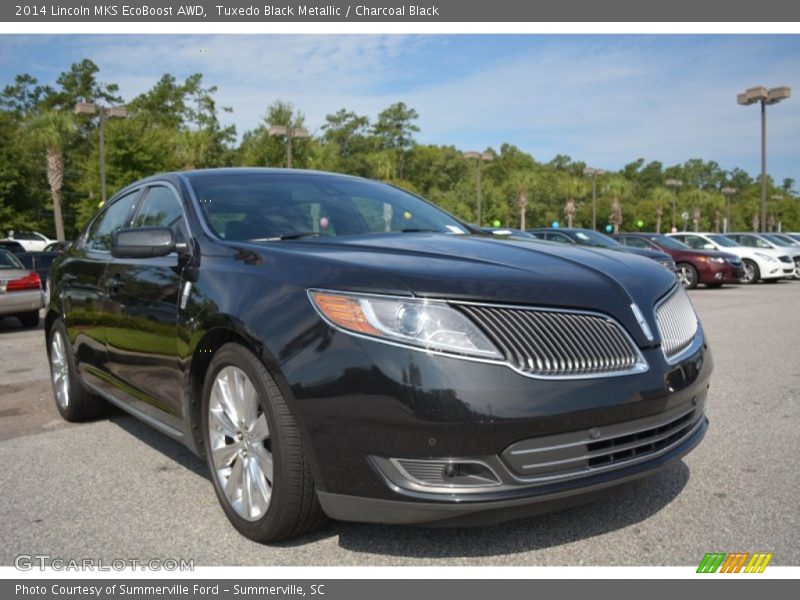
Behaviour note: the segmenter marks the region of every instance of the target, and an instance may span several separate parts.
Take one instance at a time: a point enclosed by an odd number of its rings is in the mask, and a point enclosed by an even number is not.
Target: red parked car
[[[719,287],[726,283],[737,283],[744,275],[743,263],[739,257],[732,254],[716,251],[695,249],[673,238],[662,234],[650,233],[623,233],[612,236],[626,246],[662,251],[670,255],[676,263],[677,275],[685,289],[693,289],[700,283],[704,284],[709,287]]]

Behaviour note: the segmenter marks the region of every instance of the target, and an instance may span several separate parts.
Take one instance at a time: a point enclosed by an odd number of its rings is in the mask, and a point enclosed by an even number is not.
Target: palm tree
[[[621,176],[615,174],[608,179],[605,183],[605,190],[612,198],[612,211],[608,221],[613,225],[613,230],[615,234],[619,232],[619,227],[622,223],[622,211],[620,197],[626,195],[630,189],[630,184]]]
[[[57,241],[65,241],[61,201],[64,175],[64,153],[70,137],[76,128],[72,116],[68,113],[52,110],[47,110],[33,116],[28,123],[32,141],[37,147],[44,150],[46,158],[47,177],[53,201],[53,209]]]
[[[575,202],[576,198],[583,198],[587,192],[587,181],[571,175],[559,178],[558,185],[560,195],[562,195],[566,198],[565,209],[564,209],[567,219],[567,225],[570,229],[573,225],[573,219],[575,211]]]
[[[672,201],[672,192],[666,188],[662,187],[659,187],[654,189],[651,195],[656,204],[656,233],[661,233],[661,221],[663,214],[663,210],[664,206],[669,206]]]

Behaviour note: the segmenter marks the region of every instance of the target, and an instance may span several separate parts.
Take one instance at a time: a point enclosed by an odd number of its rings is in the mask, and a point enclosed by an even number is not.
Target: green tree
[[[122,104],[122,98],[118,95],[119,89],[118,85],[113,83],[102,83],[97,80],[99,68],[91,59],[83,59],[82,61],[71,65],[69,70],[62,73],[55,82],[60,86],[58,90],[48,93],[43,103],[48,109],[72,111],[76,103],[82,101],[110,104]]]
[[[45,155],[47,179],[52,197],[56,236],[59,241],[65,241],[64,223],[62,213],[62,191],[64,179],[65,159],[64,153],[76,126],[70,114],[53,110],[46,110],[33,117],[28,124],[31,138],[36,146],[42,149]]]
[[[404,151],[410,148],[414,143],[414,133],[419,132],[419,128],[415,123],[419,116],[415,109],[407,107],[405,103],[399,102],[390,106],[379,113],[377,120],[373,127],[373,134],[379,139],[379,148]]]
[[[302,112],[297,111],[291,102],[277,100],[270,105],[262,123],[254,130],[245,133],[238,152],[238,162],[244,166],[278,166],[285,167],[287,163],[287,140],[285,136],[274,136],[269,134],[269,127],[280,126],[292,128],[300,128],[305,126],[305,117]],[[292,143],[292,158],[293,166],[299,168],[306,168],[311,160],[310,152],[311,148],[310,140],[302,138],[293,138]]]

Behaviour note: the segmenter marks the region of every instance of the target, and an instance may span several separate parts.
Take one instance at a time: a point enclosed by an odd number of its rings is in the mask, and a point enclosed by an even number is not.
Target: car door
[[[64,321],[76,360],[76,365],[84,380],[105,390],[108,384],[105,335],[102,319],[105,310],[106,294],[102,283],[110,257],[111,241],[113,233],[127,224],[139,193],[137,190],[110,201],[91,223],[86,233],[64,257],[59,265],[57,279],[58,288],[51,291],[60,297]]]
[[[107,293],[106,336],[109,370],[114,379],[115,397],[175,428],[180,428],[183,409],[181,380],[176,331],[184,261],[174,252],[167,256],[137,259],[112,258],[106,271],[104,285]],[[172,229],[178,241],[185,242],[188,238],[185,219],[180,199],[174,188],[167,184],[153,184],[145,190],[131,221],[131,227],[165,226]]]

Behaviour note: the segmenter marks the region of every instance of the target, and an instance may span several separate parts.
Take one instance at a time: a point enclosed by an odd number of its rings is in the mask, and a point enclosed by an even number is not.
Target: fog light
[[[719,272],[717,274],[716,272],[714,276],[716,280],[721,280],[723,276],[723,273]]]
[[[403,488],[435,491],[447,489],[451,492],[461,489],[465,490],[500,485],[501,481],[495,471],[484,461],[476,458],[443,458],[421,459],[387,458],[374,456],[370,456],[372,461],[388,479]]]

